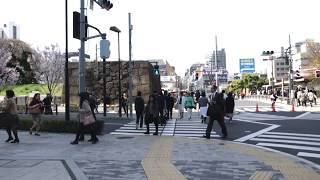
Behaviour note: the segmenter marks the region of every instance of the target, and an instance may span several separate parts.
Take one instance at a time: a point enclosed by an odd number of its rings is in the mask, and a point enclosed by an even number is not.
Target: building
[[[280,57],[273,61],[274,78],[275,82],[281,82],[283,80],[287,81],[289,76],[289,65],[287,61],[286,63],[286,59],[284,57]]]
[[[9,22],[9,24],[3,24],[0,28],[0,38],[5,39],[20,39],[20,26],[13,22]]]
[[[226,53],[224,48],[220,50],[218,50],[217,59],[217,68],[220,69],[226,69]],[[213,62],[212,63],[213,69],[216,69],[216,51],[213,51],[213,57],[211,58]]]
[[[308,81],[312,80],[315,76],[315,70],[320,67],[314,67],[312,63],[315,57],[313,55],[315,54],[320,55],[319,52],[315,52],[320,48],[320,44],[319,42],[315,42],[311,39],[307,39],[307,40],[299,42],[295,44],[295,49],[296,53],[293,55],[292,60],[293,58],[292,65],[293,70],[296,74],[294,75],[296,79],[300,79],[304,81]]]

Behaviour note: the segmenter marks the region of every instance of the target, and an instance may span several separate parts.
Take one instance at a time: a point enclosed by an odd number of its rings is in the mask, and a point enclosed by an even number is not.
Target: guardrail
[[[271,100],[270,95],[248,95],[250,96],[245,96],[245,99],[252,99],[267,100]],[[278,103],[280,100],[281,104],[282,102],[286,102],[290,99],[287,97],[278,96],[277,101]]]

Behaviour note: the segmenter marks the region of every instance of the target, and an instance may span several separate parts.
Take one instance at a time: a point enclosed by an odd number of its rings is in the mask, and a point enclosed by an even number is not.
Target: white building
[[[1,26],[0,27],[0,38],[7,39],[20,39],[20,26],[13,22],[9,22],[9,24],[4,24]]]

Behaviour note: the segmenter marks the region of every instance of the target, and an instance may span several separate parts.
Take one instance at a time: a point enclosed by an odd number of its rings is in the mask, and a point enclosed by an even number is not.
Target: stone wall
[[[160,90],[160,78],[154,76],[153,71],[153,66],[149,62],[145,61],[133,61],[133,72],[132,70],[133,88],[132,94],[135,98],[137,91],[141,91],[144,99],[146,101],[148,100],[148,96],[154,91]],[[103,62],[86,62],[86,86],[87,92],[94,92],[101,100],[103,92]],[[118,88],[119,84],[118,65],[118,61],[114,61],[110,62],[106,62],[106,94],[111,97],[113,104],[118,104]],[[79,79],[79,62],[70,62],[69,65],[70,92],[70,105],[78,105],[78,97],[79,87],[78,83]],[[124,62],[121,62],[121,72],[120,76],[121,84],[121,92],[128,94],[128,61]]]

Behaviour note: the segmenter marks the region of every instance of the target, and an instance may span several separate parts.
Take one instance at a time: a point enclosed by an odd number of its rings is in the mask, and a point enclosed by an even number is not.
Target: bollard
[[[56,115],[58,115],[58,106],[59,105],[55,104],[56,110]]]

